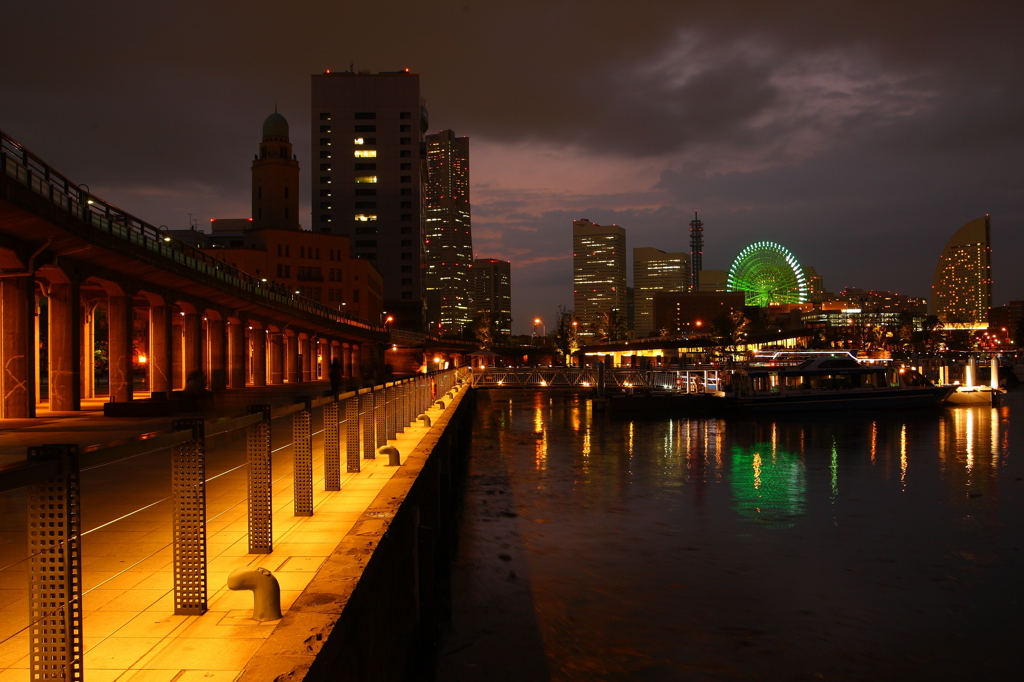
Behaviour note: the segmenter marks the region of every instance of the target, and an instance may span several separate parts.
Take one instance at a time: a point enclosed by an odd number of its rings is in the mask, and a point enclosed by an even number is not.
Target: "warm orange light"
[[[138,357],[138,363],[141,364],[146,364],[148,359],[147,356],[140,354]]]
[[[698,320],[697,322],[696,320],[696,326],[702,326],[702,322]]]

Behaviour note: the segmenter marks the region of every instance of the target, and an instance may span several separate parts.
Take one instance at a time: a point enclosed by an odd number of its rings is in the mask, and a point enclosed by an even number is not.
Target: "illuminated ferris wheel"
[[[803,303],[807,301],[808,287],[803,269],[789,250],[777,243],[766,241],[761,241],[750,245],[741,251],[732,264],[728,277],[728,290],[733,291],[744,291],[746,304],[764,307],[773,304]]]

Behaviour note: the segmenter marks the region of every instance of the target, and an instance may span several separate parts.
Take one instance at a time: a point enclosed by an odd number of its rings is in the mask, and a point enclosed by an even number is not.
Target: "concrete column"
[[[107,299],[109,389],[110,401],[123,402],[132,400],[133,396],[132,371],[133,342],[133,308],[131,296],[112,296]]]
[[[278,385],[283,383],[284,375],[284,347],[283,336],[281,332],[269,332],[269,376],[268,383],[271,385]]]
[[[258,387],[263,387],[267,386],[267,333],[262,329],[253,329],[251,334],[252,350],[252,364],[253,386]]]
[[[51,411],[76,411],[81,409],[81,308],[79,287],[76,282],[66,283],[52,283],[49,288],[48,303],[48,370],[49,404]]]
[[[285,380],[290,383],[296,383],[299,379],[298,337],[291,335],[284,335],[285,365]]]
[[[149,391],[154,392],[162,392],[168,395],[172,389],[171,374],[173,365],[171,356],[173,343],[171,337],[172,331],[171,308],[167,306],[150,306],[149,337]]]
[[[36,406],[37,388],[35,372],[32,362],[34,352],[35,312],[34,296],[36,285],[33,276],[0,278],[0,319],[3,323],[0,327],[0,408],[0,418],[31,418],[36,416]]]
[[[170,386],[171,390],[179,390],[184,388],[184,372],[183,325],[183,319],[180,314],[172,313],[171,350],[171,371]]]
[[[202,333],[202,323],[201,316],[197,313],[186,312],[183,318],[183,374],[186,379],[193,371],[203,371],[203,361],[202,348],[203,344]]]
[[[352,378],[351,353],[351,348],[349,344],[343,344],[335,348],[337,353],[342,366],[343,378]],[[335,346],[331,348],[334,350]]]
[[[247,374],[248,346],[245,335],[246,325],[241,322],[237,323],[229,322],[227,326],[227,383],[229,389],[245,388]]]
[[[348,368],[346,376],[362,381],[361,348],[359,344],[352,344],[347,350],[348,352]]]
[[[90,399],[95,397],[95,327],[94,323],[95,317],[95,309],[89,301],[85,301],[81,307],[81,363],[80,367],[81,377],[81,399]]]
[[[298,338],[298,348],[300,367],[300,375],[297,379],[304,382],[308,382],[312,379],[311,364],[310,359],[312,354],[311,349],[315,344],[310,342],[310,338]]]
[[[226,343],[225,332],[225,321],[221,319],[208,319],[206,323],[206,342],[207,374],[210,389],[218,391],[226,389],[228,381],[228,373],[225,358]]]

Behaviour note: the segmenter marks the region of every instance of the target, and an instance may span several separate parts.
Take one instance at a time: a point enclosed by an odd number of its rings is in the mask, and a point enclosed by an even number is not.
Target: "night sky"
[[[803,264],[815,266],[832,292],[852,285],[927,296],[939,251],[956,228],[987,212],[993,217],[995,305],[1024,296],[1024,3],[1018,2],[440,2],[56,2],[6,3],[0,19],[0,128],[73,180],[89,184],[92,192],[153,224],[185,229],[191,212],[203,227],[213,217],[248,217],[250,208],[250,164],[260,139],[262,120],[277,107],[288,120],[303,176],[303,225],[309,225],[309,75],[327,70],[416,71],[430,112],[430,133],[447,128],[470,137],[474,247],[478,256],[508,259],[513,265],[514,331],[528,332],[536,315],[553,321],[558,303],[572,306],[571,222],[579,218],[626,227],[628,246],[688,252],[688,224],[697,209],[705,223],[705,267],[726,269],[741,247],[762,238],[782,242]]]

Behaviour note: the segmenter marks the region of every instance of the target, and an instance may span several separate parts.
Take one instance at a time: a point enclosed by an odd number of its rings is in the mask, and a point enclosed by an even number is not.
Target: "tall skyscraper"
[[[429,328],[431,332],[459,335],[472,319],[471,301],[473,294],[473,254],[471,230],[469,164],[469,137],[457,137],[450,129],[426,136],[427,172],[424,215],[425,231],[426,273],[425,279]]]
[[[626,241],[625,230],[617,225],[603,226],[582,219],[573,222],[574,311],[577,319],[580,323],[580,335],[593,335],[602,313],[611,313],[621,319],[624,329],[626,313]]]
[[[667,253],[655,248],[640,247],[633,250],[634,334],[636,338],[647,337],[651,332],[656,331],[654,315],[654,294],[658,292],[686,292],[690,285],[690,255],[684,252],[674,253]]]
[[[419,88],[419,75],[405,71],[376,73],[328,72],[311,75],[311,122],[313,230],[351,236],[353,256],[371,260],[383,277],[385,308],[398,327],[423,329],[424,322],[425,290],[425,258],[421,201],[426,158],[423,138],[428,126],[427,109]]]
[[[495,259],[475,259],[473,266],[474,289],[473,306],[476,316],[485,314],[490,316],[496,332],[500,336],[511,336],[511,275],[509,262]]]
[[[694,220],[689,223],[690,227],[690,233],[691,251],[690,255],[691,271],[691,276],[690,289],[695,292],[699,290],[700,283],[699,280],[700,273],[703,269],[702,263],[703,247],[703,222],[697,217],[699,212],[695,211]]]
[[[991,227],[989,214],[963,225],[950,239],[945,246],[935,269],[931,294],[931,313],[937,316],[946,327],[977,329],[987,328],[987,314],[992,305],[991,241],[990,237]]]

